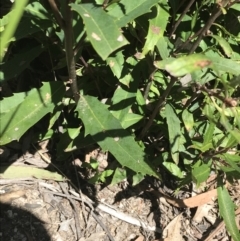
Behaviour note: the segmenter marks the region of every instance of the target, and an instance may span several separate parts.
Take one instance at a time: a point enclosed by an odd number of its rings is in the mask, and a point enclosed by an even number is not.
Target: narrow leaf
[[[34,178],[50,180],[60,181],[64,181],[67,179],[61,175],[57,173],[51,172],[50,171],[34,167],[22,166],[9,166],[11,167],[5,166],[1,166],[0,169],[0,178],[8,179],[21,178]]]
[[[234,241],[239,241],[240,239],[240,234],[237,227],[235,219],[234,206],[234,204],[231,199],[227,190],[224,186],[221,186],[217,188],[218,197],[218,201],[220,210],[220,213],[224,220],[226,227],[227,231],[229,232],[232,237]]]
[[[199,70],[203,68],[208,67],[212,64],[212,62],[209,58],[204,55],[200,54],[194,54],[192,55],[181,57],[173,61],[165,66],[165,69],[173,76],[179,77],[193,72],[197,70]]]
[[[136,172],[140,172],[144,174],[152,175],[158,177],[158,174],[150,166],[147,162],[147,159],[143,151],[140,147],[134,140],[134,139],[127,131],[123,129],[120,123],[110,112],[104,104],[103,104],[94,97],[88,96],[82,96],[77,106],[77,110],[84,124],[85,128],[85,134],[91,134],[92,138],[100,145],[103,150],[109,150],[115,157],[120,164],[129,168]]]
[[[212,147],[213,135],[215,127],[215,124],[213,122],[209,122],[211,123],[209,124],[207,129],[204,135],[203,134],[204,143],[203,141],[203,146],[209,145],[210,149]],[[205,151],[207,151],[206,149]]]
[[[116,24],[113,18],[106,13],[102,8],[96,7],[92,4],[70,4],[73,10],[77,11],[77,13],[81,15],[86,28],[87,35],[91,43],[96,51],[101,57],[104,61],[113,51],[127,44],[128,42],[122,34],[120,30]]]
[[[240,71],[240,64],[236,61],[229,59],[224,58],[216,56],[211,56],[207,57],[209,58],[213,65],[212,64],[212,68],[216,71],[220,73],[230,73],[235,75],[239,75]]]
[[[231,57],[233,51],[230,45],[223,37],[215,35],[209,35],[212,37],[217,41],[223,50],[227,57]]]
[[[173,107],[169,104],[167,104],[166,107],[166,117],[168,126],[169,140],[171,147],[171,154],[175,164],[178,164],[179,160],[179,152],[182,148],[183,149],[182,145],[185,141],[185,139],[183,137],[181,132],[180,121],[178,117],[175,113]]]

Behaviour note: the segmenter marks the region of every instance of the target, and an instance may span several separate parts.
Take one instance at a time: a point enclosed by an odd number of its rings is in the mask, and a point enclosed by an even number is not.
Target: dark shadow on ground
[[[8,204],[0,203],[0,240],[5,241],[17,241],[21,240],[44,241],[50,241],[51,239],[47,231],[43,225],[41,221],[28,211],[14,207]]]

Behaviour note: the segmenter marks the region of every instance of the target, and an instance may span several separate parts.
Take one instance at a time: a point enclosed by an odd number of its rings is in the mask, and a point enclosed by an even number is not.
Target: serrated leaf
[[[176,165],[179,161],[179,153],[183,148],[183,144],[185,141],[184,137],[182,135],[181,130],[180,121],[178,117],[175,113],[173,107],[169,104],[167,104],[165,108],[166,117],[167,121],[169,137],[169,140],[171,148],[171,155]]]
[[[48,113],[53,111],[58,102],[61,101],[63,95],[65,91],[65,85],[61,82],[47,82],[39,89],[35,89],[31,91],[29,95],[25,98],[23,102],[5,114],[1,116],[0,123],[1,121],[0,130],[0,137],[1,135],[0,145],[7,144],[13,140],[17,140],[32,126],[44,116]]]
[[[193,180],[198,184],[196,185],[200,185],[202,182],[206,181],[210,174],[210,165],[208,164],[203,164],[199,166],[197,165],[193,167],[192,174]]]
[[[179,77],[193,72],[201,69],[206,67],[210,67],[212,63],[212,61],[206,56],[202,54],[192,54],[192,55],[181,57],[175,60],[168,64],[166,64],[165,69],[173,76]]]
[[[220,186],[217,188],[218,198],[218,202],[221,216],[223,217],[225,225],[227,230],[230,234],[234,241],[239,241],[240,239],[240,234],[236,224],[235,217],[234,208],[234,204],[231,199],[227,190],[224,186]]]
[[[109,150],[115,157],[120,164],[133,170],[133,171],[151,175],[158,177],[158,175],[148,163],[147,163],[145,154],[144,153],[140,146],[136,143],[134,139],[127,131],[123,129],[120,123],[110,112],[105,105],[100,102],[97,98],[89,96],[81,96],[80,100],[77,106],[77,110],[79,115],[83,122],[85,127],[85,132],[86,136],[89,133],[96,142],[100,145],[103,150]]]
[[[154,5],[160,1],[158,0],[130,0],[132,1],[126,0],[121,0],[120,4],[116,4],[109,12],[108,14],[116,18],[116,20],[115,21],[118,27],[123,27],[128,23],[132,21],[136,18],[150,11],[150,8]],[[124,7],[124,12],[123,10]]]
[[[104,61],[113,51],[129,43],[125,38],[116,24],[113,18],[106,13],[102,8],[97,8],[92,4],[70,4],[73,10],[80,14],[82,18],[86,28],[87,35],[91,43],[96,51],[101,57]]]
[[[34,167],[22,166],[1,166],[0,169],[0,178],[8,179],[27,178],[34,178],[50,180],[60,181],[64,181],[67,179],[61,175],[57,173],[51,172],[50,171]]]
[[[34,48],[32,48],[26,51],[23,52],[25,53],[17,54],[11,59],[2,65],[2,71],[0,71],[0,82],[2,82],[14,77],[20,74],[23,70],[27,68],[31,62],[33,60],[38,56],[41,54],[44,49],[40,46]],[[14,72],[13,69],[13,65],[14,67]]]
[[[162,0],[161,5],[156,5],[152,11],[157,13],[155,15],[155,16],[149,20],[149,26],[148,33],[147,35],[145,44],[143,48],[142,54],[145,55],[150,51],[153,51],[159,40],[162,37],[167,25],[169,16],[168,10],[169,8],[167,4],[166,0],[164,0],[164,3]]]

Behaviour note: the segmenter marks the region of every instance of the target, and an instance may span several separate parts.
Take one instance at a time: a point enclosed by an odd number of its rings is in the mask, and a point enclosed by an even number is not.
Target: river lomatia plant
[[[110,154],[112,161],[117,163],[101,172],[97,172],[92,181],[117,183],[126,178],[134,185],[143,180],[146,175],[165,181],[166,176],[174,178],[179,188],[190,183],[202,184],[213,174],[218,178],[218,203],[221,215],[225,222],[227,230],[235,241],[240,240],[240,236],[235,220],[235,206],[229,195],[226,183],[232,183],[240,178],[240,158],[239,154],[240,132],[240,4],[238,0],[193,0],[189,1],[163,0],[58,0],[46,0],[16,1],[3,0],[0,24],[1,38],[1,70],[0,74],[1,96],[1,106],[0,145],[4,146],[15,142],[22,143],[29,135],[33,144],[50,138],[55,146],[57,161],[62,162],[68,159],[77,150],[86,148],[90,145],[97,145],[101,150]]]

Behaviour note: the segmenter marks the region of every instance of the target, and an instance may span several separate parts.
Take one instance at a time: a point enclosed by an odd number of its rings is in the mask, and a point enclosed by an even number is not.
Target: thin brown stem
[[[176,30],[178,26],[181,22],[184,16],[190,8],[195,1],[196,0],[191,0],[186,7],[177,21],[174,25],[171,34],[170,32],[170,37],[173,35]]]
[[[197,39],[193,44],[189,52],[189,54],[192,54],[196,49],[199,45],[201,41],[202,40],[204,35],[210,28],[214,22],[222,13],[222,12],[221,8],[217,7],[218,8],[215,8],[213,12],[214,12],[211,16],[208,21],[201,30],[201,31]]]
[[[56,4],[55,0],[48,0],[51,8],[52,8],[53,13],[56,20],[59,26],[63,29],[65,28],[65,24],[64,20],[61,15],[57,5]]]
[[[174,77],[172,77],[169,84],[168,85],[162,96],[158,101],[155,107],[153,112],[150,117],[147,123],[143,129],[142,130],[139,136],[138,135],[138,140],[141,140],[145,135],[151,126],[156,116],[159,112],[163,106],[165,101],[171,90],[177,79]]]

